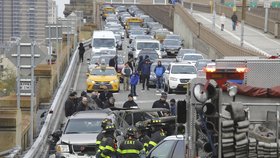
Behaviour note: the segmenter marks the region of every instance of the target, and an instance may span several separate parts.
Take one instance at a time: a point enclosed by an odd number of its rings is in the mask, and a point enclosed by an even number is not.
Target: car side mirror
[[[168,70],[166,70],[165,73],[168,74],[171,72]]]
[[[89,44],[89,48],[92,48],[92,46],[93,45]]]
[[[132,48],[132,51],[135,51],[135,48]]]
[[[86,73],[86,76],[89,77],[89,73]]]

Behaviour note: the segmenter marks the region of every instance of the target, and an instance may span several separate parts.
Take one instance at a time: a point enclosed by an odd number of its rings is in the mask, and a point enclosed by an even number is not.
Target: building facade
[[[50,0],[49,3],[49,7],[48,22],[50,24],[55,24],[57,23],[58,11],[58,6],[56,5],[56,1],[52,0]]]
[[[9,41],[14,41],[18,38],[24,35],[28,35],[32,39],[36,40],[39,43],[43,42],[45,38],[45,25],[48,21],[49,7],[51,0],[0,0],[0,46],[3,45]]]

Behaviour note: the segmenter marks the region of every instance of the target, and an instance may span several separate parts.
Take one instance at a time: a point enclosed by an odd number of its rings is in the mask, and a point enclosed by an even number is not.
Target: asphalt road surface
[[[158,100],[160,98],[161,92],[156,92],[155,88],[151,88],[148,90],[142,91],[142,84],[138,84],[136,89],[137,91],[136,92],[138,96],[134,98],[136,103],[137,103],[140,108],[151,108],[154,101]],[[80,93],[84,90],[86,90],[86,75],[87,69],[88,63],[87,65],[86,59],[89,58],[91,50],[88,50],[85,54],[84,58],[84,62],[79,64],[77,72],[76,80],[73,87],[73,90],[77,91],[78,95],[80,97]],[[127,97],[130,92],[131,91],[125,91],[124,92],[122,83],[121,83],[119,92],[113,94],[116,100],[115,105],[117,107],[122,107],[123,103],[127,100]],[[123,47],[124,49],[120,51],[118,51],[118,54],[124,56],[125,61],[127,60],[128,48],[127,49],[128,44],[128,40],[125,38],[123,43]],[[186,98],[184,94],[168,94],[168,98],[167,99],[168,101],[173,98],[177,101],[178,100],[182,100]]]

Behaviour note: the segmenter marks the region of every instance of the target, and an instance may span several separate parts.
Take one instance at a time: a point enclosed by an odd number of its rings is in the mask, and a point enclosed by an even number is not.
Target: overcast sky
[[[64,4],[69,4],[69,0],[56,0],[56,4],[58,5],[58,16],[60,17],[64,17],[63,13],[64,9]]]

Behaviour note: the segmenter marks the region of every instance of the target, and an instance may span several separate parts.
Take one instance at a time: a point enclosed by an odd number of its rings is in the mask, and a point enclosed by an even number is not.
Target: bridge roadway
[[[247,25],[245,23],[244,30],[244,47],[251,49],[270,55],[275,55],[280,54],[280,39],[276,39],[273,35],[268,33],[264,33],[263,30],[258,29]],[[220,15],[216,15],[215,24],[216,22],[215,29],[215,33],[219,35],[230,42],[231,42],[237,45],[240,45],[241,30],[241,23],[238,23],[238,25],[236,31],[232,31],[232,23],[231,19],[227,18],[226,17],[225,23],[225,27],[224,31],[221,31],[221,26]],[[211,29],[213,28],[213,14],[206,13],[197,11],[193,11],[192,16],[199,22],[205,26]],[[238,17],[239,19],[242,17]],[[189,8],[188,11],[190,12]]]
[[[150,90],[142,91],[142,85],[138,84],[136,90],[137,88],[137,91],[138,97],[135,98],[136,102],[140,107],[141,108],[151,108],[154,101],[159,99],[160,98],[160,94],[158,91],[157,93],[155,88],[150,88]],[[84,60],[84,62],[79,64],[78,68],[77,73],[76,81],[74,82],[73,89],[77,91],[78,95],[80,95],[81,91],[85,90],[86,88],[86,80],[87,64]],[[123,88],[123,84],[121,83],[119,92],[113,94],[116,99],[116,106],[118,107],[122,107],[123,103],[127,100],[127,97],[130,92],[131,91],[124,91]],[[125,50],[117,52],[121,55],[124,56],[126,60],[125,61],[127,60],[127,54],[128,50],[127,49],[128,41],[126,38],[123,44],[123,49]],[[183,94],[168,94],[168,98],[167,99],[169,100],[173,98],[177,100],[182,99],[180,100],[185,99],[185,95]],[[89,58],[91,49],[90,51],[89,49],[85,54],[85,58]]]

